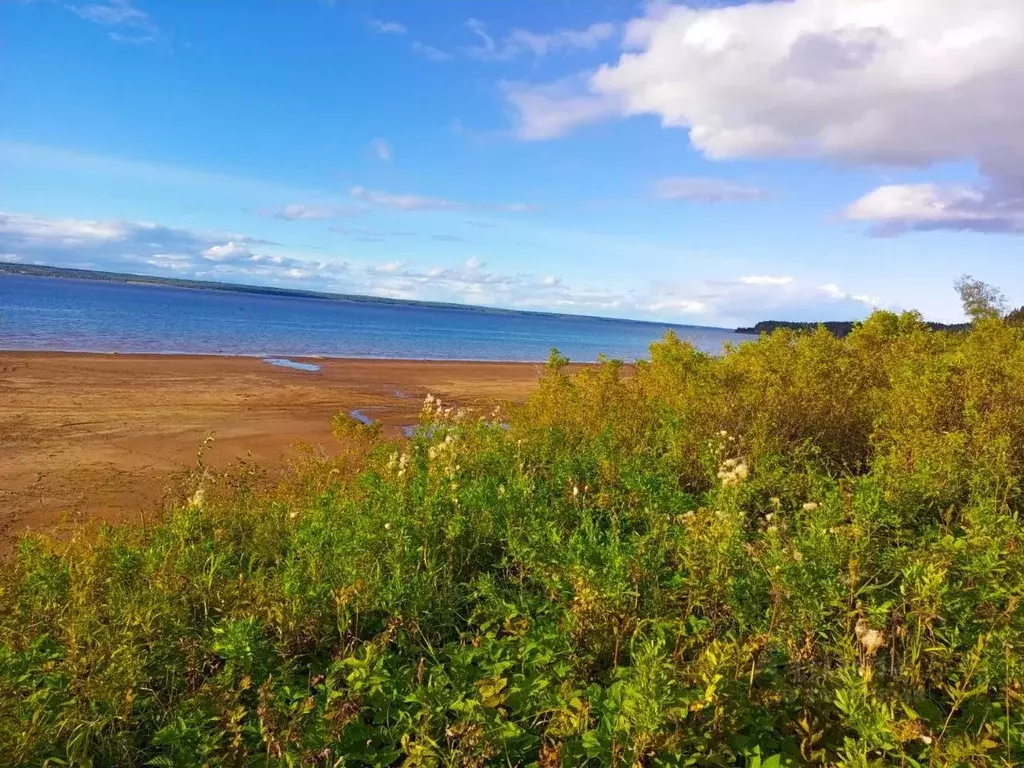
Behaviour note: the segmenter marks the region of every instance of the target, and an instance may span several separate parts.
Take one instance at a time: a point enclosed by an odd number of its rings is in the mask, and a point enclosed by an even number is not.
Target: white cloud
[[[205,258],[212,261],[231,261],[240,258],[248,258],[253,255],[251,249],[233,241],[229,241],[226,243],[215,245],[202,251],[201,255]]]
[[[895,218],[889,205],[882,223],[891,231],[943,227],[1018,232],[1024,174],[1024,113],[1016,97],[1024,70],[1024,4],[1018,0],[773,0],[723,7],[651,4],[644,16],[627,24],[623,51],[616,62],[566,81],[504,89],[517,114],[517,135],[524,139],[551,139],[588,122],[642,114],[657,116],[665,127],[687,129],[692,145],[711,159],[758,158],[805,158],[857,164],[923,167],[945,161],[974,161],[988,181],[988,187],[968,190],[932,188],[928,209],[943,208],[941,216],[908,205],[906,218]],[[857,209],[862,216],[871,209],[866,203]],[[910,187],[901,196],[921,195]]]
[[[379,273],[384,273],[388,274],[397,272],[406,266],[406,262],[398,260],[388,262],[372,266],[369,271]]]
[[[542,85],[536,85],[515,81],[505,81],[499,84],[500,89],[517,114],[516,136],[525,140],[541,140],[557,138],[569,132],[580,125],[610,119],[622,114],[616,100],[591,92],[585,87],[590,75],[584,73],[571,76]]]
[[[751,276],[742,276],[739,280],[742,284],[749,285],[789,285],[794,282],[794,278],[790,276],[778,276],[755,275]]]
[[[453,55],[430,45],[417,41],[413,41],[410,45],[411,50],[432,62],[446,62],[454,59]]]
[[[152,23],[148,14],[134,7],[129,0],[110,0],[105,3],[94,3],[79,5],[68,5],[68,9],[85,20],[105,25],[123,25],[144,28],[152,28]]]
[[[336,260],[309,260],[278,253],[267,253],[266,248],[278,248],[276,243],[233,233],[198,232],[139,222],[57,219],[14,213],[0,213],[0,252],[9,252],[20,261],[55,265],[149,273],[170,272],[199,279],[222,280],[260,280],[272,283],[309,279],[334,282],[347,272],[347,264]]]
[[[378,19],[371,19],[367,24],[372,30],[382,34],[387,34],[404,35],[408,31],[405,25],[398,22],[390,21],[385,21]]]
[[[812,285],[792,276],[748,275],[729,280],[697,280],[675,285],[658,281],[645,290],[623,286],[610,289],[566,282],[555,274],[505,273],[491,268],[477,255],[453,267],[422,268],[398,259],[376,264],[355,264],[319,254],[316,258],[303,258],[277,244],[235,233],[198,232],[139,222],[54,219],[28,215],[0,213],[0,252],[6,260],[156,274],[171,274],[190,278],[291,286],[320,290],[552,311],[728,325],[748,324],[763,319],[829,320],[861,317],[885,302],[874,296],[847,291],[834,284]]]
[[[944,229],[1024,234],[1024,185],[1017,195],[1003,193],[997,190],[961,185],[907,184],[880,186],[846,208],[845,215],[850,220],[872,222],[871,233],[881,236],[891,236],[914,230],[922,231]]]
[[[764,200],[770,196],[767,190],[758,187],[734,183],[723,179],[708,177],[672,177],[659,180],[654,184],[654,195],[659,200],[686,200],[712,203],[717,202]]]
[[[485,61],[508,61],[527,51],[537,57],[544,57],[556,51],[593,50],[613,37],[617,31],[615,25],[610,23],[597,23],[580,30],[566,29],[548,33],[537,33],[522,29],[516,29],[511,32],[500,42],[488,33],[486,26],[482,21],[472,18],[466,22],[466,26],[479,40],[478,44],[463,49],[468,56]]]
[[[553,51],[581,49],[592,50],[615,35],[616,27],[610,23],[596,23],[582,30],[562,30],[547,34],[539,34],[519,29],[513,31],[507,39],[507,45],[528,50],[538,57],[542,57]]]
[[[536,207],[528,204],[520,203],[482,204],[454,201],[446,199],[412,194],[398,194],[368,189],[362,186],[353,186],[350,190],[351,197],[376,206],[407,212],[426,211],[492,210],[513,213],[525,213],[537,211]]]
[[[392,148],[387,140],[378,137],[373,139],[370,143],[370,149],[377,158],[385,162],[390,162],[393,157]]]
[[[355,198],[377,206],[404,211],[420,211],[457,210],[465,207],[464,204],[439,198],[408,194],[395,194],[367,189],[361,186],[353,186],[350,190],[350,195]]]
[[[325,220],[355,216],[362,213],[362,209],[355,206],[323,205],[313,205],[301,203],[293,203],[274,209],[263,209],[256,212],[259,216],[267,218],[274,218],[287,221],[308,221]]]
[[[14,213],[0,213],[0,234],[6,241],[28,245],[53,243],[60,247],[73,247],[87,245],[92,242],[102,242],[123,239],[128,235],[128,228],[123,222],[111,221],[64,219],[54,219]]]

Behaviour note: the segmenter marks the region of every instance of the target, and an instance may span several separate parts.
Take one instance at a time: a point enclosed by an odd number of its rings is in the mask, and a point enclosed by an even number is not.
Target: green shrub
[[[1024,762],[1024,529],[1019,518],[1024,460],[1024,332],[992,318],[961,334],[933,332],[914,314],[877,313],[845,338],[779,331],[710,358],[670,335],[635,367],[609,361],[571,376],[555,354],[534,396],[497,418],[426,402],[420,429],[409,441],[391,441],[342,417],[334,425],[346,449],[333,459],[309,455],[276,487],[250,471],[226,477],[196,472],[191,498],[156,527],[85,531],[70,543],[27,537],[0,579],[0,763],[14,765],[260,765],[549,766],[1017,765]]]

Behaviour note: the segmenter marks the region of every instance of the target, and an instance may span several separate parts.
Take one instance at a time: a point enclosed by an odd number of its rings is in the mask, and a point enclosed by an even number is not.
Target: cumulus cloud
[[[654,184],[654,195],[659,200],[683,200],[714,203],[719,202],[764,200],[770,196],[767,190],[758,187],[734,183],[726,180],[710,177],[672,177],[659,180]]]
[[[789,275],[747,275],[729,280],[694,280],[679,284],[658,282],[645,289],[624,287],[606,288],[570,282],[555,274],[510,273],[491,268],[477,255],[455,266],[422,267],[397,259],[374,264],[353,264],[336,258],[303,258],[275,243],[235,233],[199,232],[139,222],[60,219],[0,212],[0,250],[3,260],[154,274],[169,274],[189,278],[277,285],[331,291],[514,308],[727,325],[746,324],[775,317],[810,320],[847,319],[866,315],[873,307],[886,305],[879,297],[847,291],[834,284],[815,285]]]
[[[408,31],[405,25],[398,22],[390,21],[386,21],[378,19],[372,19],[367,23],[371,30],[383,34],[405,35]]]
[[[300,280],[335,280],[347,271],[347,265],[340,261],[309,260],[267,251],[280,247],[276,243],[235,233],[205,233],[154,224],[113,220],[58,219],[13,213],[0,213],[0,252],[7,252],[18,261],[45,264],[149,273],[169,272],[198,279],[257,280],[285,284]]]
[[[996,188],[983,188],[961,185],[907,184],[880,186],[846,208],[845,215],[849,220],[871,222],[870,232],[878,236],[894,236],[910,231],[923,231],[945,229],[1003,233],[1024,234],[1024,183],[1017,194]]]
[[[692,145],[711,159],[760,158],[813,158],[843,163],[921,167],[944,161],[974,161],[989,182],[985,189],[930,189],[931,201],[924,212],[905,201],[923,192],[914,186],[903,190],[905,216],[897,221],[890,204],[882,227],[893,232],[924,228],[966,228],[987,231],[1018,231],[1024,175],[1024,113],[1015,97],[1024,68],[1024,4],[1017,0],[773,0],[728,7],[651,4],[645,15],[628,23],[619,60],[568,80],[504,89],[517,115],[517,134],[524,139],[551,139],[586,123],[632,115],[654,115],[667,127],[687,129]],[[891,188],[868,200],[875,204],[894,193]],[[866,202],[855,209],[861,216],[873,210]]]

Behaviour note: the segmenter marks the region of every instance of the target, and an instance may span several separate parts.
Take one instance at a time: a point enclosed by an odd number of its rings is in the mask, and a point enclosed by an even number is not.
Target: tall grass
[[[627,368],[613,361],[571,376],[556,354],[528,403],[483,416],[427,401],[420,429],[411,441],[391,441],[342,417],[334,424],[346,451],[332,460],[311,456],[277,487],[243,471],[226,478],[197,473],[191,497],[155,528],[107,528],[66,543],[27,537],[0,582],[0,762],[13,765],[661,766],[906,765],[1019,765],[1024,763],[1024,529],[1019,518],[1024,460],[1024,332],[992,318],[963,334],[932,333],[914,314],[877,313],[845,339],[781,331],[710,358],[671,336],[652,346],[650,360]]]

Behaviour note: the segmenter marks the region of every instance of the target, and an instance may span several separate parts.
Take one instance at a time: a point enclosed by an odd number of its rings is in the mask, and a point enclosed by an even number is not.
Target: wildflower
[[[428,393],[425,399],[424,404],[428,406],[433,404],[435,402],[435,398],[432,394]]]
[[[765,522],[769,522],[773,519],[774,515],[771,513],[769,513],[765,515]]]
[[[694,511],[690,510],[682,515],[682,522],[689,524],[695,520],[695,515]]]
[[[803,510],[808,511],[816,511],[819,507],[819,503],[811,501],[803,504]]]
[[[874,655],[879,649],[885,645],[885,641],[884,634],[879,630],[871,629],[864,619],[859,619],[855,626],[855,635],[868,656]]]
[[[573,487],[573,491],[572,491],[574,499],[578,497],[579,493],[579,489],[578,486],[574,485]]]
[[[390,522],[386,522],[388,523],[385,523],[384,528],[386,531],[390,531],[392,529],[392,525]]]
[[[194,508],[202,506],[205,498],[205,487],[200,486],[194,493],[190,499],[189,506]]]
[[[740,460],[734,459],[727,459],[721,466],[718,473],[718,477],[722,482],[723,486],[728,487],[736,486],[748,477],[749,471],[745,463]]]
[[[919,735],[919,740],[925,744],[928,745],[932,744],[933,740],[930,736],[926,734]]]
[[[722,429],[719,433],[720,436],[723,437],[723,438],[728,436],[728,434],[727,430]]]
[[[299,513],[296,509],[290,513],[289,518],[291,519],[295,519],[298,517]]]
[[[773,506],[777,508],[781,505],[781,501],[779,497],[771,497],[770,502]]]
[[[793,553],[793,557],[797,562],[801,562],[803,559],[803,554],[798,550]]]

